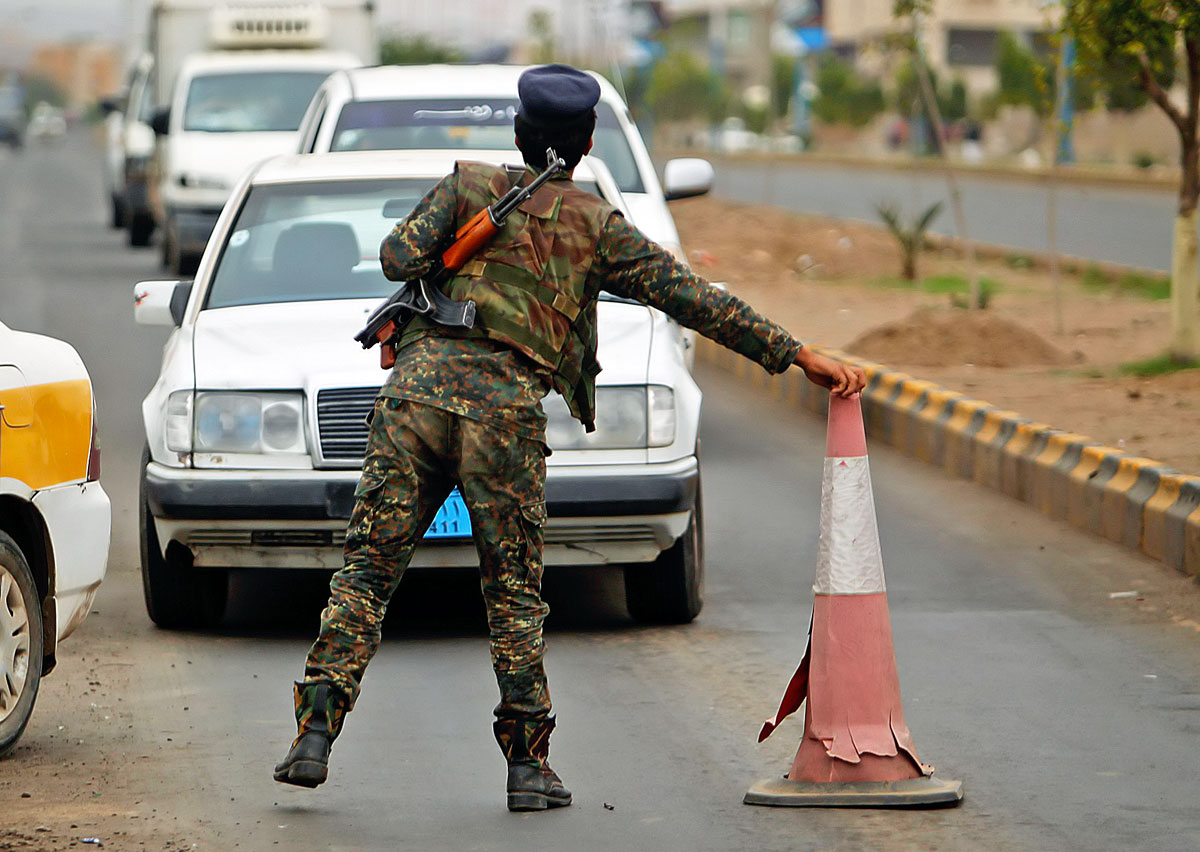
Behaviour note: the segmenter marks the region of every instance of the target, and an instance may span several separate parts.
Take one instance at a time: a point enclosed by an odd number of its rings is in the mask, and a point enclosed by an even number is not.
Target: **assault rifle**
[[[395,341],[407,323],[416,315],[423,315],[435,323],[449,327],[470,328],[474,327],[475,305],[471,300],[457,301],[445,296],[441,289],[500,229],[508,217],[540,187],[567,165],[553,149],[547,148],[547,168],[526,186],[514,186],[501,198],[477,214],[457,231],[453,241],[425,277],[404,283],[369,316],[366,326],[354,337],[367,350],[379,342],[381,368],[390,369],[395,363]]]

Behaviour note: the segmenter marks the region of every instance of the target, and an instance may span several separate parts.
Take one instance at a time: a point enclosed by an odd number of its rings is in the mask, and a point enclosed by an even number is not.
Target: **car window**
[[[514,98],[482,99],[442,98],[393,100],[349,101],[343,106],[333,133],[330,151],[412,149],[514,149],[513,120],[519,102]],[[601,102],[597,107],[597,123],[591,155],[604,161],[622,192],[645,192],[644,186],[628,141],[611,106]]]
[[[378,297],[391,293],[397,285],[383,277],[377,248],[399,218],[403,218],[438,181],[434,178],[406,179],[327,181],[253,187],[234,223],[222,251],[206,301],[206,308],[299,301]]]
[[[217,73],[198,75],[191,80],[186,97],[183,120],[183,130],[215,132],[296,131],[316,91],[328,75],[329,71],[245,71],[233,73]]]

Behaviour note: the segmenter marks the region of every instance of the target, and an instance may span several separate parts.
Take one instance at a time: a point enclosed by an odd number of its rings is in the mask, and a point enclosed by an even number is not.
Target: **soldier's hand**
[[[841,397],[849,397],[862,391],[866,383],[865,373],[861,368],[848,365],[814,352],[807,347],[803,346],[793,362],[802,369],[809,380],[823,387],[829,388],[833,393]]]

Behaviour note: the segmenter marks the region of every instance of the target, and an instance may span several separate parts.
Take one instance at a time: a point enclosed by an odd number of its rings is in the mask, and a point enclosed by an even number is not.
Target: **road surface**
[[[94,836],[111,848],[353,850],[1019,850],[1179,850],[1200,848],[1195,759],[1200,723],[1200,597],[1194,584],[1141,557],[1041,517],[1022,505],[873,446],[873,474],[906,714],[922,759],[967,785],[961,808],[929,812],[805,811],[746,807],[740,799],[753,781],[786,772],[802,730],[797,717],[760,747],[754,741],[762,719],[771,714],[804,648],[815,561],[824,424],[809,415],[749,396],[723,375],[706,372],[703,435],[708,582],[706,610],[690,627],[642,628],[628,621],[614,572],[551,572],[548,670],[559,719],[552,761],[576,795],[574,807],[548,814],[514,815],[504,810],[502,759],[491,738],[490,712],[496,698],[475,579],[412,573],[404,582],[359,703],[333,753],[331,782],[313,792],[274,784],[269,772],[292,738],[291,689],[314,631],[324,580],[314,575],[236,578],[234,611],[224,625],[209,633],[172,633],[153,628],[142,607],[137,558],[136,470],[142,446],[139,402],[155,376],[164,332],[132,324],[131,283],[158,275],[156,250],[132,251],[104,224],[99,153],[78,134],[60,148],[35,148],[0,161],[0,316],[7,324],[71,339],[91,369],[99,400],[104,484],[113,501],[115,529],[108,576],[86,625],[60,648],[59,669],[47,678],[23,745],[0,766],[0,838],[24,836],[50,850]],[[1142,600],[1109,599],[1110,591],[1138,589]]]
[[[944,208],[931,230],[939,234],[957,235],[944,174],[936,170],[849,166],[789,159],[785,160],[719,161],[716,166],[715,193],[734,201],[773,204],[795,211],[879,223],[878,204],[898,203],[908,218],[940,200]],[[1069,255],[1164,271],[1170,269],[1173,222],[1177,203],[1175,193],[1166,189],[1093,186],[1064,181],[1057,190],[1059,252]],[[1004,180],[996,177],[960,174],[959,178],[970,236],[979,241],[1014,247],[1014,252],[1050,250],[1047,241],[1049,192],[1044,184],[1025,180]]]

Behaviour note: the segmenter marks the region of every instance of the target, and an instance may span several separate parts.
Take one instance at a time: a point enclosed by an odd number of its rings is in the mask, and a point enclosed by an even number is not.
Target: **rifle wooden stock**
[[[442,264],[444,269],[451,273],[456,272],[490,240],[498,230],[497,224],[492,221],[489,209],[485,208],[478,213],[456,233],[455,242],[442,254]]]
[[[380,330],[376,336],[381,345],[380,350],[380,364],[382,369],[389,369],[394,366],[396,353],[395,348],[392,344],[388,342],[397,332],[397,327],[394,321],[389,321]]]

